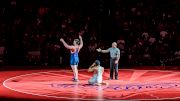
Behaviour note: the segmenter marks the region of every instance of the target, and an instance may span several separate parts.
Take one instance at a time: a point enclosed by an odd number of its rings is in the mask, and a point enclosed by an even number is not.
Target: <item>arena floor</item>
[[[44,101],[67,100],[76,100],[74,101],[83,100],[95,100],[93,101],[100,100],[168,100],[166,101],[173,100],[180,100],[180,71],[170,70],[148,70],[126,69],[119,69],[119,80],[108,80],[109,75],[109,71],[110,70],[106,69],[103,77],[105,81],[109,83],[109,85],[96,86],[88,85],[88,81],[91,77],[93,73],[89,73],[84,69],[79,70],[79,77],[80,81],[77,83],[71,81],[72,77],[72,70],[46,69],[42,69],[40,70],[25,70],[3,71],[0,72],[0,83],[1,81],[0,90],[0,96],[2,100],[10,100],[12,101],[17,100],[17,101],[21,100]]]

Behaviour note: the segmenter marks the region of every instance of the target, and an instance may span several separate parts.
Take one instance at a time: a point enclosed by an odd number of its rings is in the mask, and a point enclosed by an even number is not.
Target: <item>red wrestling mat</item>
[[[1,72],[1,82],[4,84],[0,88],[1,89],[0,94],[3,97],[9,97],[19,99],[43,100],[164,100],[168,99],[175,100],[180,99],[180,71],[171,71],[149,70],[119,70],[119,80],[108,80],[109,74],[109,70],[105,70],[105,72],[103,76],[105,81],[109,83],[109,85],[97,86],[92,86],[87,84],[89,79],[91,78],[92,74],[87,72],[87,70],[79,70],[79,76],[80,82],[76,83],[71,81],[72,79],[72,74],[71,70],[49,70],[51,71],[45,70],[33,70],[29,71],[17,71]]]

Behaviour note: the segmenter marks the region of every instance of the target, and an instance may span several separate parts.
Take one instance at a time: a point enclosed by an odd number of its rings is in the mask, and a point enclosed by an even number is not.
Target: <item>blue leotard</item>
[[[78,49],[77,47],[76,50],[74,53],[71,53],[70,58],[70,65],[78,65],[79,62]]]

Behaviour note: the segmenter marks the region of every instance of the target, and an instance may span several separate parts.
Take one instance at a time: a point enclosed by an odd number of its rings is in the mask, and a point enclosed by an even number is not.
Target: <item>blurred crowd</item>
[[[111,0],[107,1],[103,0],[23,0],[0,0],[0,44],[1,62],[6,65],[32,65],[65,66],[69,65],[70,52],[62,46],[59,40],[62,36],[68,44],[72,44],[74,38],[78,38],[78,33],[83,33],[84,46],[80,52],[80,67],[88,67],[95,59],[100,59],[105,67],[108,67],[109,63],[109,54],[100,54],[96,52],[96,48],[106,49],[110,47],[112,42],[116,41],[121,52],[120,66],[127,67],[136,66],[153,65],[157,66],[162,65],[180,65],[180,1],[176,0],[166,0],[162,1],[156,0]]]

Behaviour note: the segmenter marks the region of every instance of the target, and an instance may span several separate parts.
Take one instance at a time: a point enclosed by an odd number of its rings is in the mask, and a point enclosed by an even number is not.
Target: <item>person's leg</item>
[[[118,80],[118,64],[114,64],[115,68],[115,79]]]
[[[73,73],[73,81],[75,78],[75,67],[76,66],[72,65],[71,66]]]
[[[113,65],[113,61],[114,60],[110,59],[110,78],[108,79],[113,79],[113,72],[114,70]]]
[[[89,78],[88,84],[93,84],[94,82],[93,83],[93,78],[91,78],[90,80]]]
[[[74,76],[73,81],[77,82],[78,80],[78,74],[77,65],[71,65],[71,67],[73,71]]]
[[[97,76],[96,75],[92,75],[94,76],[90,79],[89,79],[88,83],[91,85],[92,85],[96,84],[97,78]]]
[[[75,65],[75,79],[78,80],[78,65]]]

